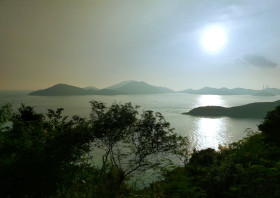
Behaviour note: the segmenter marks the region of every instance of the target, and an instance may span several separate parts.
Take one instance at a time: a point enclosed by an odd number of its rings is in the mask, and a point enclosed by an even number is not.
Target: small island
[[[244,118],[263,118],[266,114],[269,111],[273,110],[276,106],[280,105],[280,100],[273,102],[262,102],[252,103],[240,106],[231,107],[213,106],[204,106],[195,108],[188,112],[182,114],[189,115],[203,117],[223,117]]]

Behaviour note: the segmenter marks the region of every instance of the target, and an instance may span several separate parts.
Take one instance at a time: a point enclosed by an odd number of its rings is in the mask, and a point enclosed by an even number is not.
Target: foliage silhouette
[[[275,142],[278,144],[280,144],[280,123],[279,125],[280,121],[280,106],[279,106],[275,109],[267,113],[267,115],[265,118],[263,123],[258,126],[259,130],[263,131],[268,137],[270,140]]]
[[[9,129],[1,130],[0,137],[1,142],[0,147],[0,173],[1,197],[21,197],[25,196],[36,197],[41,197],[55,193],[57,188],[57,183],[61,182],[66,175],[70,175],[69,173],[73,167],[73,163],[77,163],[81,157],[82,154],[88,151],[89,147],[87,143],[91,140],[85,132],[87,125],[85,120],[76,117],[69,121],[66,121],[66,117],[61,116],[62,108],[55,111],[50,110],[48,114],[49,121],[43,115],[35,112],[33,108],[29,106],[22,105],[19,109],[19,113],[14,113],[11,119],[12,125]]]
[[[130,102],[123,105],[119,104],[113,104],[110,108],[106,107],[104,103],[95,101],[91,101],[92,108],[91,117],[91,121],[94,137],[95,135],[95,145],[99,148],[103,149],[105,153],[103,156],[102,161],[101,176],[104,172],[107,164],[109,163],[112,169],[119,175],[118,184],[120,186],[128,176],[136,171],[144,171],[153,168],[158,168],[166,158],[161,154],[165,153],[165,156],[169,153],[177,154],[186,149],[187,143],[186,139],[175,134],[169,124],[160,113],[155,113],[151,111],[144,111],[139,118],[138,116],[137,107],[133,107]]]
[[[17,112],[12,113],[10,104],[0,107],[0,120],[2,125],[8,122],[12,123],[7,128],[0,128],[0,197],[43,197],[56,196],[60,197],[80,195],[76,197],[115,197],[127,193],[127,186],[125,182],[129,175],[138,170],[142,171],[159,166],[160,158],[155,158],[162,153],[181,153],[180,149],[186,147],[186,139],[176,135],[160,113],[154,113],[150,111],[146,111],[139,117],[137,107],[133,107],[130,103],[124,104],[114,104],[107,108],[103,102],[91,101],[92,109],[90,119],[85,119],[75,115],[71,118],[62,115],[63,109],[51,110],[45,115],[35,112],[33,107],[22,105]],[[87,155],[96,147],[105,149],[101,168],[95,167],[96,162],[91,160]]]
[[[216,151],[210,148],[199,151],[194,151],[188,164],[183,168],[179,167],[165,175],[165,179],[152,185],[154,189],[146,189],[140,193],[153,197],[255,197],[259,198],[264,197],[280,197],[280,162],[279,133],[280,115],[279,117],[280,105],[275,110],[268,112],[263,122],[259,126],[260,132],[254,133],[247,130],[249,136],[226,147],[219,146],[220,150]]]
[[[32,107],[22,105],[16,113],[12,113],[11,105],[0,106],[0,122],[3,127],[0,128],[0,197],[118,197],[233,197],[270,197],[275,198],[280,196],[280,153],[279,140],[280,106],[268,113],[264,120],[259,126],[260,132],[247,131],[247,137],[226,147],[220,146],[218,152],[210,148],[199,151],[194,150],[191,157],[185,166],[166,171],[163,180],[153,183],[147,188],[140,190],[133,190],[126,182],[131,174],[152,168],[161,168],[163,157],[169,158],[169,153],[184,155],[187,159],[186,139],[176,135],[160,113],[145,111],[139,115],[137,108],[129,104],[114,104],[108,107],[103,102],[91,101],[92,109],[90,119],[86,119],[75,116],[71,118],[62,115],[63,109],[51,110],[45,115],[36,113]],[[104,149],[103,161],[100,168],[95,166],[96,161],[90,161],[88,154],[95,148]]]

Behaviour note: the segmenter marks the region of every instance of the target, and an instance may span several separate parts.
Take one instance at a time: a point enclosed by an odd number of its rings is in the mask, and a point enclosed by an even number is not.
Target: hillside
[[[115,89],[117,91],[127,94],[157,94],[170,93],[173,91],[167,88],[153,86],[146,83],[142,81],[140,82],[134,81],[130,81],[132,82],[127,83],[122,86]]]
[[[274,88],[267,88],[263,90],[266,91],[276,95],[280,95],[280,89]]]
[[[204,87],[204,88],[197,90],[189,89],[181,91],[179,92],[182,93],[196,94],[203,95],[251,95],[258,92],[258,90],[247,89],[241,88],[228,89],[228,88],[219,88]]]
[[[65,84],[57,84],[53,86],[46,89],[36,91],[29,93],[29,95],[38,96],[59,96],[76,95],[87,95],[88,93],[88,91],[82,88],[77,87]],[[91,91],[93,91],[92,89]]]
[[[101,90],[90,88],[81,88],[65,84],[58,84],[49,88],[42,90],[32,92],[28,95],[39,96],[61,96],[80,95],[118,95],[122,94],[122,93],[116,90],[106,89],[101,89]]]
[[[86,87],[82,88],[65,84],[58,84],[53,86],[46,89],[35,91],[30,93],[29,95],[46,96],[56,96],[79,95],[125,95],[148,94],[157,94],[174,93],[176,92],[166,87],[154,86],[142,81],[138,82],[138,81],[129,80],[131,81],[124,81],[108,87],[103,89],[99,89],[95,87],[91,86]],[[256,90],[240,88],[229,89],[227,88],[218,88],[205,87],[198,90],[189,89],[177,92],[175,93],[183,93],[203,95],[243,95],[266,96],[274,96],[280,94],[280,89],[274,88],[269,88],[262,90]]]
[[[258,96],[273,96],[277,95],[273,93],[265,90],[264,90],[257,92],[251,95]]]
[[[199,107],[195,108],[188,112],[183,114],[190,115],[204,117],[225,117],[246,118],[263,118],[266,114],[269,111],[273,110],[276,106],[280,105],[280,100],[273,102],[261,102],[248,104],[240,106],[232,107],[228,108],[219,106],[207,106]]]
[[[88,87],[84,87],[84,89],[89,90],[99,90],[99,89],[93,86],[86,86]]]
[[[138,94],[159,94],[170,93],[175,92],[167,88],[163,87],[158,87],[150,85],[144,82],[130,81],[125,81],[109,87],[108,87],[104,89],[98,89],[94,87],[89,87],[81,88],[65,84],[57,84],[53,86],[46,89],[36,91],[29,93],[29,95],[38,96],[59,96],[80,95],[128,95],[133,94],[131,95]]]
[[[280,89],[274,88],[268,88],[261,90],[255,90],[251,89],[239,88],[229,89],[224,87],[222,88],[218,88],[204,87],[204,88],[196,90],[192,89],[182,90],[184,91],[179,91],[179,93],[197,94],[200,95],[245,95],[264,96],[271,96],[280,95]]]
[[[136,81],[131,80],[127,81],[123,81],[119,83],[115,84],[105,88],[106,89],[115,89],[120,88],[127,84],[134,82],[138,82]]]

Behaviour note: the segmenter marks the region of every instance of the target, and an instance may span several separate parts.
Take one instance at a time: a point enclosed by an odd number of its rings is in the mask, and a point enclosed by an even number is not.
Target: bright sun
[[[226,36],[225,31],[222,27],[216,26],[212,27],[210,27],[205,30],[202,36],[201,41],[202,44],[205,49],[210,52],[214,52],[218,51],[225,45],[226,41]]]

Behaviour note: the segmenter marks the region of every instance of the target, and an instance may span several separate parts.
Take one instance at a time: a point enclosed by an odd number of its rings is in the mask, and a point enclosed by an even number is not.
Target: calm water
[[[8,93],[2,94],[0,96],[0,105],[8,102],[13,104],[14,108],[17,108],[22,103],[29,105],[34,106],[36,111],[43,113],[47,112],[47,109],[61,107],[65,109],[65,115],[75,115],[75,114],[86,117],[90,114],[90,106],[89,101],[94,100],[102,101],[108,104],[115,102],[121,103],[130,102],[134,105],[140,105],[141,107],[138,111],[151,110],[161,112],[177,133],[188,137],[189,139],[191,148],[201,149],[210,147],[217,149],[219,144],[226,145],[247,136],[244,132],[247,127],[257,131],[257,125],[263,120],[259,119],[247,119],[219,118],[199,118],[181,114],[199,106],[214,105],[219,105],[227,107],[246,104],[254,102],[273,101],[279,100],[280,96],[267,97],[251,96],[246,95],[242,96],[228,96],[206,95],[173,94],[155,95],[134,95],[112,96],[61,96],[57,97],[33,96],[29,96],[24,94]]]

